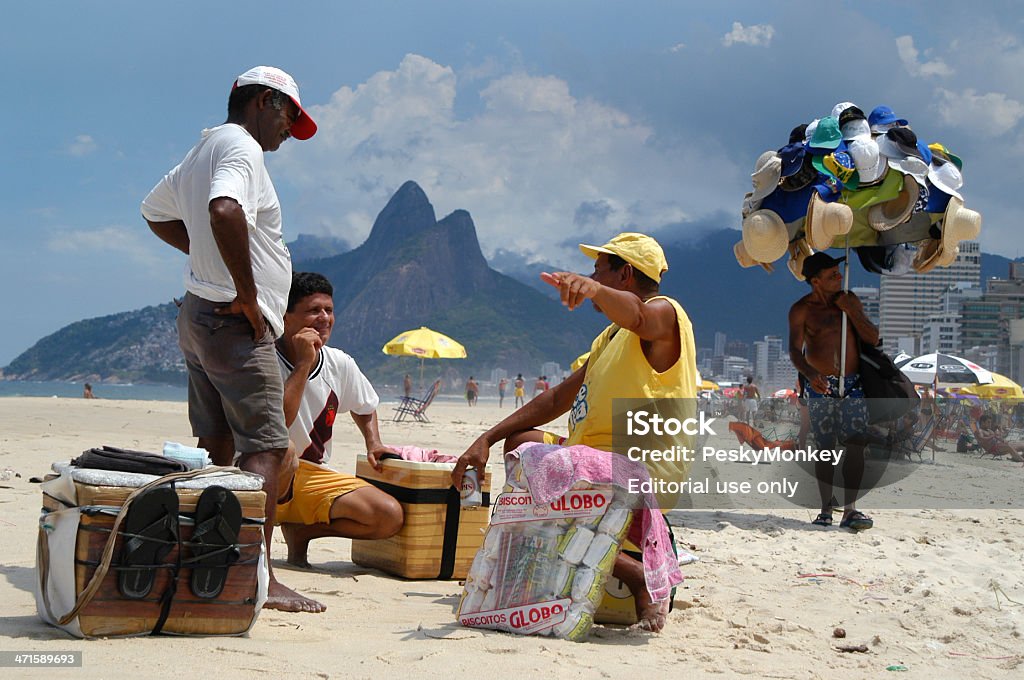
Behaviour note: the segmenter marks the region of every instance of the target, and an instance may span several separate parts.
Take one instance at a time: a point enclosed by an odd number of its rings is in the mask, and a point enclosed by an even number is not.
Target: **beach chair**
[[[917,453],[919,460],[923,462],[923,453],[926,445],[932,449],[932,462],[934,462],[936,448],[931,439],[936,430],[938,419],[933,415],[927,419],[923,425],[915,425],[907,436],[894,435],[889,450],[898,455],[905,455],[908,460],[912,460],[912,455]]]
[[[395,407],[393,417],[393,422],[401,422],[408,416],[410,416],[419,422],[430,422],[426,415],[426,411],[438,392],[442,381],[438,379],[432,385],[422,399],[403,396],[399,405]]]

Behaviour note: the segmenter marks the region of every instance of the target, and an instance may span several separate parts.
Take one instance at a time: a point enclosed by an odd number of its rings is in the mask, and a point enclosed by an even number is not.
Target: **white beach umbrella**
[[[971,361],[950,355],[938,353],[933,353],[906,359],[901,362],[896,362],[901,371],[913,382],[917,384],[931,384],[935,383],[952,384],[987,384],[993,381],[992,373]]]

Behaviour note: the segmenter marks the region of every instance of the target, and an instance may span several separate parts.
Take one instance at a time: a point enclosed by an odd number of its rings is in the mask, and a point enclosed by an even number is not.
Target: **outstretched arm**
[[[637,334],[642,340],[653,341],[674,338],[677,325],[675,311],[671,304],[663,300],[656,300],[646,303],[633,293],[612,288],[601,284],[589,277],[569,272],[545,273],[541,273],[542,280],[559,289],[562,303],[571,310],[578,308],[585,300],[592,299],[612,322],[624,329]]]

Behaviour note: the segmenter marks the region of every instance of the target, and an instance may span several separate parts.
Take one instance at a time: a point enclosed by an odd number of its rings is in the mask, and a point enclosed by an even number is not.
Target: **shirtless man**
[[[832,450],[845,445],[842,467],[846,496],[841,526],[857,531],[870,528],[874,521],[854,507],[864,472],[864,445],[856,440],[866,431],[868,420],[867,407],[859,377],[859,340],[874,345],[879,342],[878,330],[867,317],[857,295],[843,290],[842,275],[837,267],[846,257],[833,258],[822,251],[805,258],[801,272],[813,290],[793,305],[789,314],[789,352],[793,364],[806,380],[809,418],[817,449]],[[834,468],[830,462],[817,462],[815,469],[821,500],[821,511],[812,523],[829,527],[832,523],[833,476]],[[848,318],[845,356],[840,364],[842,341],[842,317],[845,312]],[[845,377],[840,387],[840,373]]]
[[[743,396],[743,406],[744,422],[752,425],[758,408],[758,401],[760,394],[758,387],[753,382],[752,377],[748,376],[746,379],[746,384],[741,387],[741,391]]]

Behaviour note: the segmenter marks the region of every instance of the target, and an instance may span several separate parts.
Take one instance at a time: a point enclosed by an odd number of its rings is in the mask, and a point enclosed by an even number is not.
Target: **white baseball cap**
[[[257,66],[238,76],[232,88],[250,85],[263,85],[279,91],[287,95],[293,102],[299,110],[299,114],[290,130],[292,136],[300,140],[310,139],[317,132],[317,125],[302,107],[296,82],[289,74],[278,68],[267,66]]]

